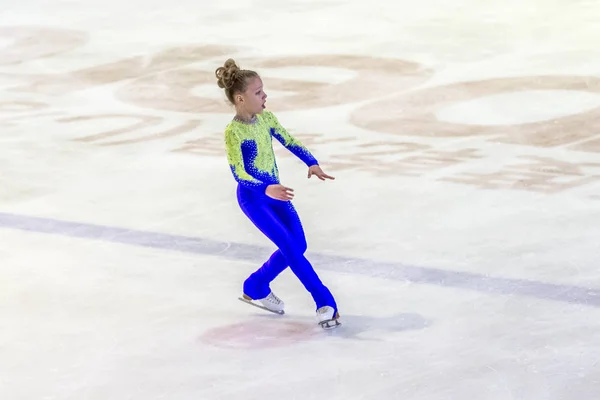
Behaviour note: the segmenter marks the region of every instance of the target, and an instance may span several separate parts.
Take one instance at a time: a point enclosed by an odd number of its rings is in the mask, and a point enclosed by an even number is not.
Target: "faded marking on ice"
[[[312,263],[318,264],[320,269],[416,283],[458,288],[490,294],[507,295],[516,295],[596,307],[600,307],[600,290],[576,286],[552,284],[535,281],[487,276],[478,274],[426,267],[412,266],[400,263],[382,262],[372,260],[314,253],[307,253]],[[60,220],[7,213],[0,213],[0,228],[6,228],[32,232],[66,236],[83,239],[87,239],[196,254],[219,256],[226,258],[261,263],[271,254],[274,249],[260,246],[237,243],[229,243],[208,239],[155,232],[143,231],[85,223],[72,222]]]

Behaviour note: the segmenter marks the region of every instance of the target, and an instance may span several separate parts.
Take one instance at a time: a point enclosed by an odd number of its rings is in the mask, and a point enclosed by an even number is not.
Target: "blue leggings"
[[[310,263],[304,255],[307,248],[307,244],[303,228],[299,217],[294,207],[290,201],[282,201],[273,199],[265,195],[258,195],[247,189],[238,187],[237,194],[238,202],[243,212],[263,234],[267,236],[278,248],[263,265],[246,279],[243,289],[245,294],[254,299],[265,298],[271,291],[269,284],[283,271],[289,266],[292,271],[312,296],[316,304],[317,309],[323,306],[332,306],[337,313],[337,305],[331,292],[321,281]]]

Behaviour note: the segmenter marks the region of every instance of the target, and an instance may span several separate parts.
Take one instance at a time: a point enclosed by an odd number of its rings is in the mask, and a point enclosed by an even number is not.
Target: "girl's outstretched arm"
[[[265,112],[270,125],[272,135],[286,148],[300,159],[309,167],[308,178],[310,178],[313,174],[322,180],[329,179],[335,179],[335,178],[323,172],[319,165],[318,161],[302,143],[291,135],[279,122],[273,113]]]
[[[265,111],[264,113],[271,129],[271,134],[287,149],[301,160],[309,167],[314,165],[318,165],[318,162],[308,149],[297,139],[292,136],[279,122],[273,113]]]

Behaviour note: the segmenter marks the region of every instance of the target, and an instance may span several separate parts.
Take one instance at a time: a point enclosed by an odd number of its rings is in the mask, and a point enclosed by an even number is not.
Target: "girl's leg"
[[[306,242],[300,220],[291,202],[266,201],[241,202],[242,209],[248,217],[279,249],[279,253],[275,252],[267,262],[245,282],[244,287],[245,294],[255,299],[264,297],[270,293],[269,287],[270,279],[275,277],[288,265],[304,286],[311,294],[318,308],[327,305],[337,310],[337,306],[331,292],[321,281],[312,266],[304,256],[306,249]]]
[[[266,297],[271,291],[269,284],[284,270],[288,267],[287,261],[280,250],[276,250],[262,266],[248,277],[244,283],[244,293],[254,299],[260,299]]]
[[[296,242],[298,250],[304,254],[307,248],[306,238],[298,215],[291,202],[271,202],[271,209]],[[248,278],[248,284],[261,282],[263,288],[259,293],[266,296],[270,291],[268,284],[273,281],[276,277],[288,267],[288,262],[281,251],[278,248],[263,265]]]

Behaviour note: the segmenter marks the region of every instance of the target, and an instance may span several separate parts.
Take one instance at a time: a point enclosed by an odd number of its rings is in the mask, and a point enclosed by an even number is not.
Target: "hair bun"
[[[235,105],[234,94],[239,93],[244,93],[247,89],[250,78],[251,79],[260,77],[257,72],[250,70],[240,69],[234,60],[230,58],[226,60],[223,65],[215,70],[215,74],[217,79],[217,83],[220,88],[224,89],[226,96],[230,103]]]
[[[229,89],[234,85],[237,78],[238,72],[241,71],[233,59],[228,59],[223,66],[216,69],[215,74],[217,79],[217,83],[220,88]]]

